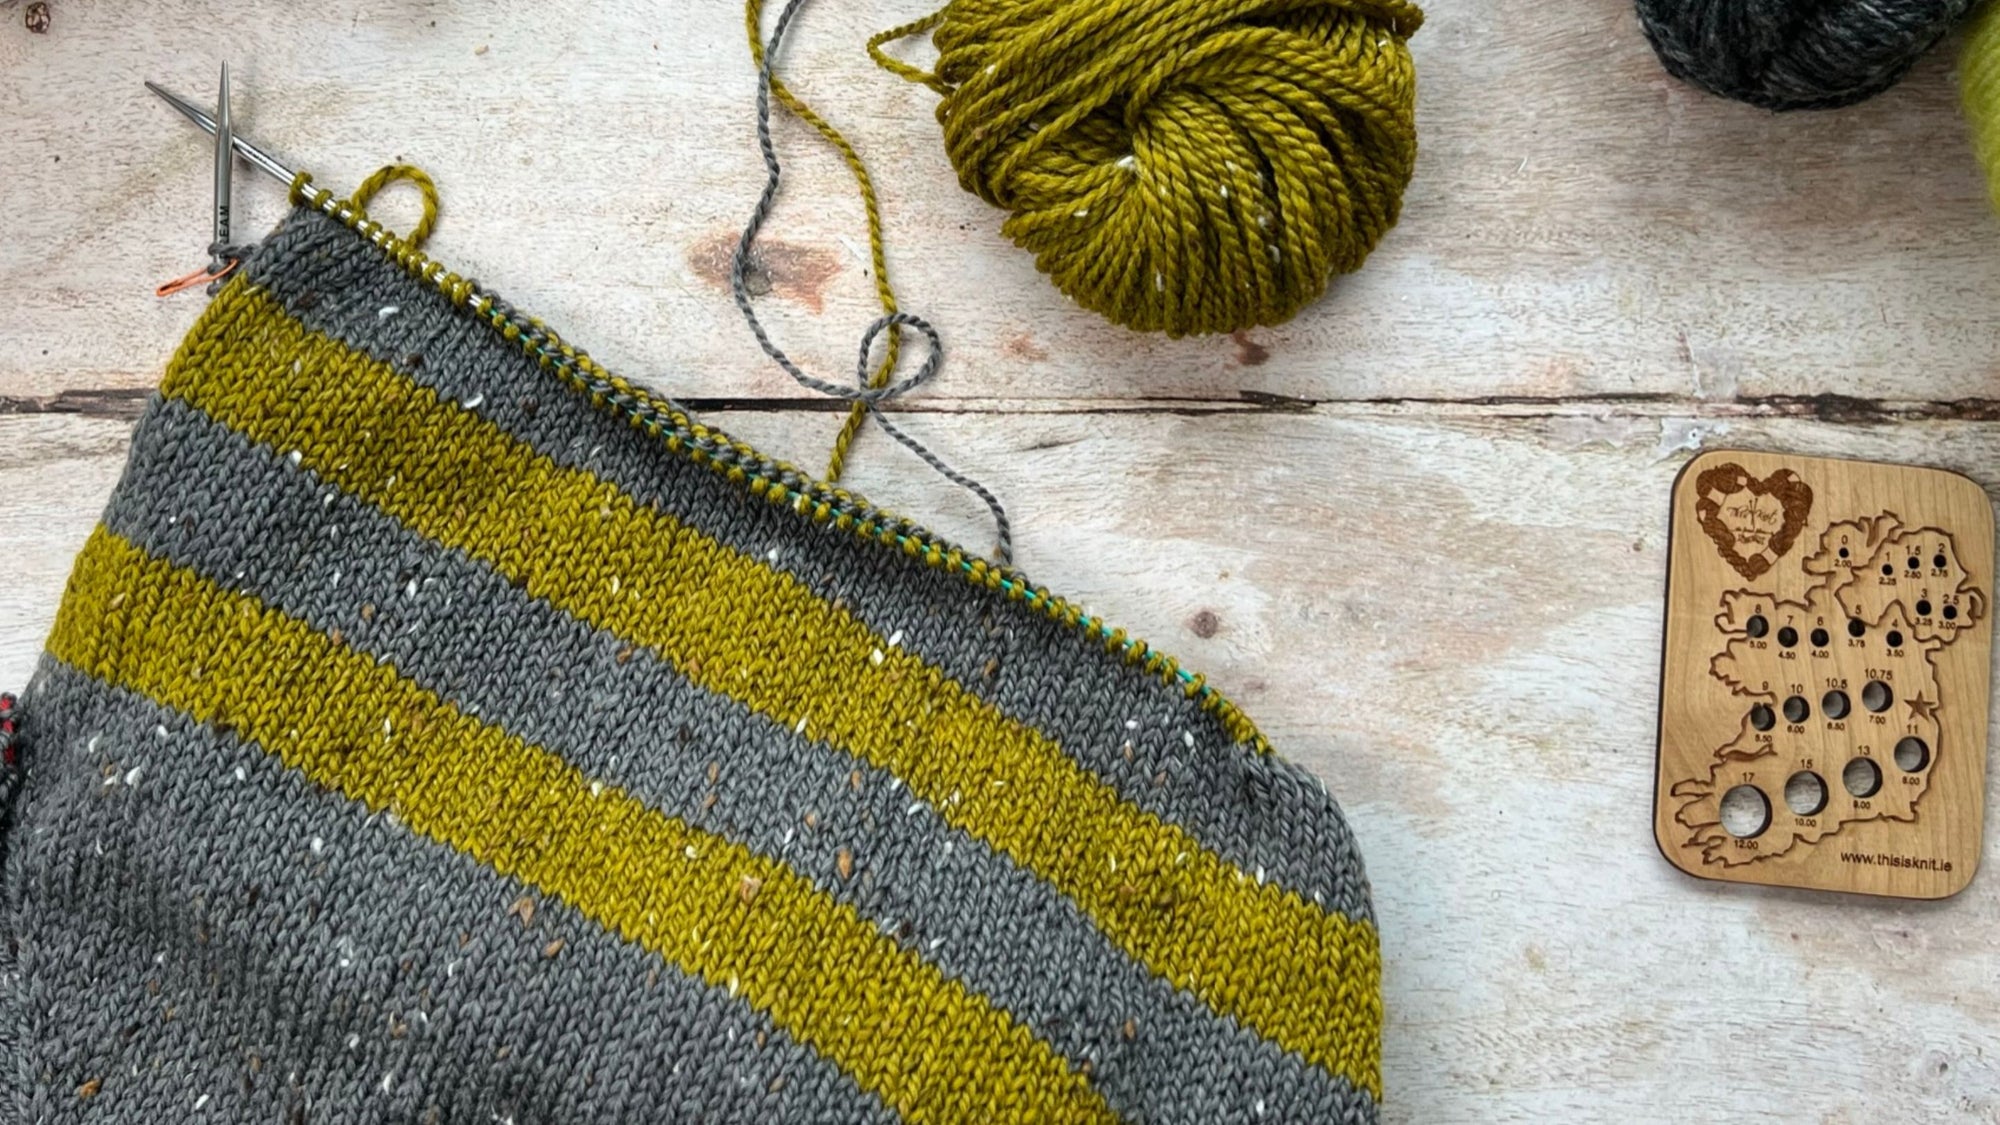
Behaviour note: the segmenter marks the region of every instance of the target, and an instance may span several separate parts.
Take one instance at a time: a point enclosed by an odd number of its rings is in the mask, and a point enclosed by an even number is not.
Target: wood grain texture
[[[938,145],[927,93],[874,72],[857,45],[921,5],[856,0],[811,6],[787,65],[799,88],[854,134],[884,180],[893,258],[909,303],[947,333],[946,375],[910,408],[909,428],[1011,502],[1027,572],[1181,657],[1247,708],[1281,749],[1328,779],[1357,827],[1375,884],[1387,957],[1386,1120],[1393,1123],[2000,1121],[2000,881],[1990,871],[1946,903],[1908,903],[1696,882],[1661,860],[1650,823],[1669,486],[1689,452],[1713,444],[1934,464],[1998,483],[2000,226],[1986,213],[1941,55],[1883,98],[1841,114],[1777,117],[1694,94],[1662,76],[1620,0],[1475,0],[1436,8],[1416,39],[1423,153],[1404,219],[1363,272],[1294,324],[1237,341],[1140,339],[1067,305],[997,233],[997,215],[957,189]],[[52,617],[68,566],[118,473],[130,421],[200,302],[154,300],[151,286],[197,264],[206,234],[207,148],[139,90],[145,76],[200,94],[226,51],[236,71],[239,128],[338,187],[399,156],[437,174],[447,207],[432,249],[632,375],[700,405],[724,426],[784,457],[818,465],[838,420],[762,361],[722,293],[717,257],[755,197],[749,74],[734,4],[375,2],[116,5],[59,0],[46,38],[0,22],[0,283],[0,656],[0,685],[23,681]],[[858,212],[837,164],[789,126],[780,130],[792,179],[776,219],[768,316],[802,360],[838,377],[870,312]],[[970,544],[990,536],[971,501],[873,434],[858,446],[852,484]],[[278,191],[242,178],[246,231],[277,217]]]
[[[1990,218],[1941,51],[1888,95],[1839,114],[1778,116],[1709,98],[1664,76],[1621,0],[1490,0],[1438,6],[1412,42],[1419,69],[1420,161],[1403,220],[1366,267],[1295,323],[1245,338],[1168,341],[1114,329],[1064,300],[998,232],[999,215],[958,188],[942,153],[930,92],[877,71],[859,49],[867,33],[919,11],[905,0],[810,6],[785,64],[800,91],[851,132],[882,180],[894,265],[910,305],[945,331],[951,356],[939,397],[1229,399],[1250,392],[1320,399],[1642,395],[1701,401],[1828,392],[1905,403],[1994,396],[1988,295],[2000,287],[2000,225]],[[149,75],[207,102],[220,53],[238,68],[238,129],[341,190],[398,156],[427,167],[444,189],[447,216],[432,245],[442,257],[547,317],[608,362],[683,395],[792,395],[797,389],[758,354],[722,293],[719,249],[742,225],[761,179],[748,107],[754,86],[736,5],[608,1],[557,8],[446,0],[233,5],[163,0],[143,12],[79,0],[60,5],[48,36],[0,32],[0,153],[13,227],[0,248],[0,279],[14,295],[0,328],[0,376],[13,396],[146,383],[185,325],[188,304],[154,301],[150,287],[185,270],[206,241],[207,151],[137,84]],[[871,310],[860,209],[837,161],[800,127],[779,130],[791,179],[770,233],[790,280],[772,304],[781,334],[817,371],[843,373]],[[242,230],[276,217],[279,191],[245,180]]]

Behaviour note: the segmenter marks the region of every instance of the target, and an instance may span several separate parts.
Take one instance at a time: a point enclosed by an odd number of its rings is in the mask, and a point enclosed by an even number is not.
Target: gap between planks
[[[1189,416],[1272,413],[1345,417],[1400,416],[1528,418],[1621,416],[1643,418],[1803,418],[1836,425],[1869,425],[1919,421],[2000,422],[2000,397],[1941,400],[1870,399],[1835,394],[1748,396],[1714,399],[1684,395],[1644,393],[1559,396],[1383,397],[1312,399],[1245,390],[1233,397],[1021,398],[931,396],[889,404],[890,413],[1027,415],[1154,414]],[[0,396],[0,416],[59,415],[129,420],[138,417],[152,390],[127,386],[68,390],[46,396]],[[838,413],[847,410],[846,402],[820,396],[690,396],[674,400],[697,415],[742,412]]]

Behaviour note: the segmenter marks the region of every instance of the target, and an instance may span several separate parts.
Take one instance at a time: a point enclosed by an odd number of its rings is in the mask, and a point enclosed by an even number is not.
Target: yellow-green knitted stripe
[[[1238,870],[1179,829],[1125,801],[1043,735],[1006,718],[932,667],[898,649],[791,577],[731,551],[697,529],[646,507],[589,473],[559,466],[505,432],[379,363],[299,325],[254,288],[229,286],[170,367],[163,391],[282,452],[433,540],[465,552],[572,615],[651,649],[695,682],[893,772],[950,821],[1049,881],[1081,905],[1108,936],[1136,960],[1287,1049],[1379,1096],[1379,954],[1375,931]]]
[[[881,935],[875,926],[782,865],[654,810],[617,788],[596,783],[559,757],[463,714],[389,667],[248,596],[226,591],[99,528],[82,553],[49,644],[50,654],[82,671],[213,725],[229,727],[318,783],[401,819],[410,829],[573,904],[593,920],[713,985],[740,995],[913,1121],[1110,1122],[1114,1117],[1080,1074],[1007,1014]]]
[[[767,458],[753,447],[689,417],[679,407],[610,372],[536,318],[521,316],[371,218],[359,207],[311,184],[310,174],[297,172],[290,191],[293,203],[327,214],[378,248],[406,274],[484,324],[567,387],[666,446],[669,452],[745,485],[754,493],[793,504],[795,509],[864,539],[899,546],[906,554],[985,589],[1000,591],[1034,611],[1083,632],[1087,638],[1198,700],[1234,740],[1259,754],[1269,754],[1271,745],[1242,710],[1170,657],[1008,569],[961,551],[891,513],[869,506],[845,490],[817,481],[796,492],[786,478],[803,476],[795,467]],[[727,459],[692,445],[689,437],[727,450]],[[857,517],[856,508],[871,510],[873,517]]]

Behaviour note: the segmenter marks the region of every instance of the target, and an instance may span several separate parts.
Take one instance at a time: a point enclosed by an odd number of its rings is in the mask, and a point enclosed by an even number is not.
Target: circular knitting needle
[[[296,177],[296,173],[263,150],[241,137],[231,133],[230,147],[252,165],[273,178],[289,186]],[[146,81],[147,88],[206,132],[212,135],[218,134],[218,123],[213,117],[191,103],[151,81]],[[222,179],[218,173],[218,184]]]
[[[230,241],[233,163],[230,83],[228,62],[221,63],[217,101],[214,162],[214,210],[211,271],[219,278],[235,261],[225,258]]]
[[[235,141],[231,122],[229,69],[226,60],[220,68],[216,117],[210,119],[148,81],[148,87],[190,116],[214,135],[214,185],[212,241],[209,245],[210,261],[207,268],[167,282],[156,288],[156,295],[165,297],[199,285],[218,283],[237,267],[239,260],[230,255],[231,219]]]

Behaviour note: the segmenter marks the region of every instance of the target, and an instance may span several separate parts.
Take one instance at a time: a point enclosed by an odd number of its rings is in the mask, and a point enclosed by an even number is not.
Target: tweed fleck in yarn
[[[1772,110],[1837,108],[1863,100],[1890,87],[1973,6],[1971,0],[1636,0],[1643,29],[1669,74],[1716,94]]]
[[[954,0],[932,17],[878,36],[871,46],[879,64],[936,89],[947,154],[964,188],[1008,212],[1003,228],[1067,296],[1121,325],[1175,336],[1227,332],[1284,322],[1323,293],[1333,275],[1356,270],[1397,219],[1416,156],[1414,67],[1405,41],[1423,22],[1420,8],[1403,0],[1267,0]],[[924,72],[880,53],[887,40],[928,30],[939,53],[934,72]]]
[[[1379,951],[1359,855],[1338,809],[1315,778],[1277,758],[1236,708],[1168,660],[1019,578],[777,464],[611,377],[552,333],[303,190],[306,202],[250,256],[193,328],[135,433],[127,472],[77,565],[37,677],[21,704],[18,789],[6,810],[0,994],[0,1119],[25,1121],[536,1122],[1374,1122],[1379,1091]]]

